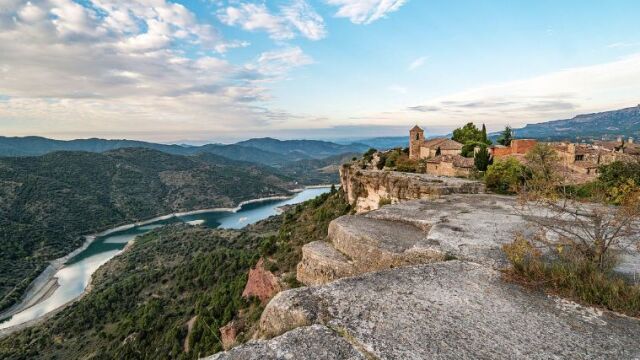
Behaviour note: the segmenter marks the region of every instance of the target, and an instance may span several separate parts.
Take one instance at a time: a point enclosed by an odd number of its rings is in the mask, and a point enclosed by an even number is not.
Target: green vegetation
[[[526,178],[527,170],[517,159],[511,158],[496,160],[492,165],[488,166],[485,176],[485,181],[487,188],[495,192],[503,194],[515,194],[524,182]]]
[[[513,139],[513,130],[510,126],[506,126],[497,140],[497,143],[504,146],[510,146],[511,142]]]
[[[290,276],[301,257],[301,246],[308,242],[325,238],[329,221],[350,211],[342,193],[334,189],[329,193],[302,204],[290,207],[284,214],[270,218],[241,230],[218,230],[182,225],[172,225],[154,231],[136,239],[131,248],[99,269],[94,276],[92,291],[75,303],[42,324],[16,333],[0,341],[0,359],[73,359],[77,358],[110,359],[196,359],[221,350],[219,328],[238,316],[245,322],[238,340],[243,341],[249,338],[262,309],[256,300],[240,298],[249,269],[262,256],[267,259],[265,266],[278,274],[292,286],[297,286],[295,278]],[[187,329],[187,323],[195,318],[191,333]]]
[[[482,171],[486,171],[491,163],[491,160],[489,152],[485,144],[484,146],[480,146],[480,147],[479,151],[475,154],[474,159],[474,164],[477,170]]]
[[[288,194],[293,185],[289,178],[279,175],[275,170],[258,165],[234,161],[210,154],[203,154],[192,157],[173,155],[149,149],[120,149],[101,154],[82,152],[57,152],[38,157],[0,158],[0,281],[0,310],[7,308],[17,301],[28,284],[51,260],[65,255],[84,243],[82,235],[119,225],[177,211],[234,206],[242,201],[260,197]]]
[[[631,316],[640,317],[640,285],[631,284],[612,271],[617,259],[612,255],[608,256],[605,268],[600,268],[597,264],[578,253],[571,247],[553,247],[545,259],[534,242],[518,237],[513,243],[504,245],[503,249],[512,266],[509,273],[514,279],[528,285],[541,288],[558,295],[592,305],[596,305]]]
[[[539,144],[527,154],[528,175],[520,189],[521,210],[526,214],[536,212],[535,216],[529,216],[531,224],[537,228],[536,235],[529,238],[517,236],[514,242],[502,247],[512,266],[509,272],[514,278],[529,285],[591,305],[595,305],[636,317],[640,316],[640,285],[613,271],[618,262],[617,256],[622,249],[640,248],[640,188],[635,183],[634,163],[613,163],[604,167],[597,181],[581,186],[566,186],[564,177],[558,173],[559,159],[554,150],[547,145]]]
[[[456,141],[464,145],[461,151],[461,155],[465,157],[474,157],[474,151],[476,147],[485,147],[491,143],[487,136],[485,124],[482,125],[482,129],[478,129],[475,124],[470,122],[460,128],[455,129],[453,132],[452,140]]]
[[[463,144],[474,143],[480,143],[490,145],[491,141],[487,138],[486,129],[483,123],[482,130],[478,129],[474,123],[470,122],[461,127],[454,130],[453,133],[452,140],[456,141]]]

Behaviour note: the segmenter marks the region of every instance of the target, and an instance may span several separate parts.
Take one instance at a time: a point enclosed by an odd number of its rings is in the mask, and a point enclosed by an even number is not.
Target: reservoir
[[[25,323],[39,318],[80,297],[89,284],[92,275],[99,267],[118,254],[124,249],[125,245],[137,236],[144,234],[154,229],[171,223],[182,222],[194,225],[200,225],[212,228],[238,229],[277,214],[281,206],[296,204],[312,199],[331,190],[328,186],[318,188],[307,188],[290,198],[282,200],[267,200],[254,202],[243,205],[236,211],[226,211],[214,210],[174,216],[166,219],[152,222],[99,236],[85,249],[67,261],[64,266],[57,271],[54,276],[58,281],[58,286],[52,289],[49,297],[42,301],[0,322],[0,329],[4,329]]]

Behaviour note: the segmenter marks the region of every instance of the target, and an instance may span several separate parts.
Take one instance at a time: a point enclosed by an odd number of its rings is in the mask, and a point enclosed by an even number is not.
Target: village
[[[409,156],[403,163],[401,156],[390,163],[386,161],[384,165],[380,163],[380,158],[389,159],[395,150],[377,155],[373,159],[379,169],[395,165],[396,169],[400,171],[419,172],[437,176],[471,178],[487,170],[487,166],[497,161],[513,159],[526,166],[528,160],[526,155],[539,144],[549,146],[555,153],[561,166],[559,170],[569,183],[583,183],[594,180],[597,176],[600,166],[610,164],[616,161],[640,160],[640,145],[636,144],[633,138],[620,136],[614,141],[601,140],[589,143],[557,142],[542,142],[535,139],[518,139],[513,137],[511,128],[507,128],[495,145],[486,137],[486,130],[480,130],[470,123],[461,129],[477,131],[477,138],[465,143],[457,141],[455,131],[453,138],[440,137],[427,139],[423,129],[416,125],[409,132],[409,147],[403,151]]]

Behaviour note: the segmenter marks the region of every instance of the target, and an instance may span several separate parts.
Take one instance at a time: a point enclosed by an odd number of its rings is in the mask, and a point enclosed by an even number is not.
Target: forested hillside
[[[284,214],[270,218],[241,230],[210,229],[185,225],[172,225],[156,230],[137,239],[128,250],[99,269],[93,277],[93,290],[80,300],[44,323],[11,335],[0,341],[0,359],[196,359],[222,350],[218,329],[241,313],[245,324],[239,335],[240,340],[247,340],[251,335],[252,325],[259,319],[262,309],[258,301],[241,299],[241,295],[249,268],[262,256],[268,258],[268,268],[284,278],[293,273],[301,255],[300,249],[303,244],[325,238],[329,221],[348,212],[349,207],[340,191],[333,191],[308,202],[289,208]]]
[[[0,137],[0,156],[35,156],[42,155],[57,151],[83,151],[99,153],[124,148],[143,148],[156,150],[175,155],[194,155],[207,153],[222,156],[234,160],[251,162],[269,166],[286,168],[289,162],[306,159],[321,159],[341,154],[354,152],[359,153],[366,151],[368,146],[360,144],[354,144],[342,145],[324,141],[304,140],[292,140],[282,141],[270,138],[260,139],[252,139],[233,144],[210,144],[199,146],[170,145],[131,140],[83,139],[64,141],[32,136],[28,137]]]
[[[38,157],[0,158],[0,274],[0,310],[9,306],[19,299],[27,285],[51,260],[65,255],[84,243],[81,235],[118,225],[178,211],[235,206],[241,201],[262,197],[288,194],[294,186],[291,180],[276,173],[272,169],[253,164],[233,161],[208,153],[192,157],[173,155],[149,149],[121,149],[104,153],[72,152],[57,152]]]

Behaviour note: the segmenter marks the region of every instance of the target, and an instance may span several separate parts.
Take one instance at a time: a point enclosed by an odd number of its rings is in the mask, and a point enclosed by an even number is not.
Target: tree
[[[510,146],[511,142],[513,139],[513,131],[511,127],[507,125],[501,134],[497,141],[500,144],[504,146]]]
[[[491,144],[491,142],[488,138],[487,136],[487,132],[485,124],[483,122],[482,127],[482,137],[481,141],[489,145]]]
[[[461,128],[456,128],[453,132],[452,140],[456,141],[460,143],[465,144],[469,142],[484,142],[482,131],[475,126],[471,121]]]
[[[486,146],[481,146],[478,152],[475,154],[474,159],[474,163],[477,170],[482,171],[486,171],[487,169],[490,164],[490,155]]]
[[[527,170],[517,159],[509,157],[509,158],[499,160],[488,166],[485,176],[485,182],[487,187],[495,192],[504,194],[517,193],[519,189],[524,183],[527,176]]]

